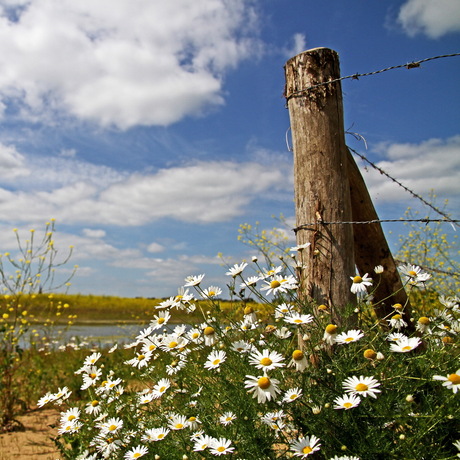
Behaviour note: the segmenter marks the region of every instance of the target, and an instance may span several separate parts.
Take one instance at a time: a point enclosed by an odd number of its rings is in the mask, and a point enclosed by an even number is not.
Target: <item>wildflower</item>
[[[278,338],[283,339],[289,338],[292,334],[292,333],[290,330],[283,326],[284,327],[278,328],[276,329],[274,333]]]
[[[300,437],[298,440],[291,444],[291,449],[294,453],[294,455],[305,459],[308,455],[312,454],[316,451],[320,451],[320,442],[319,444],[320,439],[313,435],[310,437]]]
[[[364,333],[360,330],[349,330],[351,331],[341,333],[335,337],[334,341],[339,344],[347,344],[352,342],[356,342],[364,336]]]
[[[99,380],[102,374],[102,370],[98,368],[95,366],[91,366],[85,369],[87,370],[83,376],[83,383],[80,390],[84,390],[95,384],[95,382]]]
[[[127,460],[134,460],[143,456],[148,453],[148,449],[146,446],[138,445],[138,446],[125,453],[124,458]]]
[[[428,317],[423,316],[419,318],[416,325],[416,330],[422,333],[430,332],[430,328],[429,326],[431,322],[430,318]]]
[[[192,416],[187,419],[188,424],[188,428],[193,429],[191,430],[196,430],[201,422],[198,417],[194,416]]]
[[[214,345],[217,340],[214,328],[210,326],[206,326],[203,330],[205,345],[210,346]]]
[[[280,391],[278,387],[279,380],[275,379],[271,379],[266,376],[260,376],[256,377],[248,375],[246,375],[247,380],[245,380],[245,388],[248,388],[248,392],[253,393],[253,397],[258,399],[258,403],[265,403],[266,400],[270,400],[275,397]]]
[[[304,243],[290,248],[290,251],[293,252],[300,252],[302,251],[311,245],[311,243]]]
[[[394,352],[401,352],[403,353],[411,351],[417,347],[419,344],[420,346],[421,341],[418,337],[414,337],[410,338],[404,337],[394,343],[390,344],[390,350]]]
[[[53,394],[49,392],[48,392],[38,400],[37,405],[38,407],[42,407],[46,404],[47,404],[53,400]]]
[[[195,442],[193,449],[195,451],[202,451],[209,447],[214,439],[210,436],[202,434],[194,438],[194,442]]]
[[[233,350],[240,353],[246,353],[250,352],[253,348],[253,345],[248,342],[241,340],[232,343],[231,348]]]
[[[96,352],[94,353],[93,353],[89,356],[85,358],[83,366],[89,366],[94,365],[101,356],[102,356],[101,353],[97,352]]]
[[[147,351],[144,353],[137,353],[137,356],[133,358],[130,360],[125,361],[125,364],[127,364],[133,367],[141,369],[143,367],[147,366],[152,356],[152,352],[151,351]]]
[[[286,415],[284,414],[283,410],[279,410],[281,411],[270,412],[264,415],[261,419],[261,421],[269,426],[273,429],[277,431],[283,429],[285,426],[283,419]]]
[[[67,421],[63,422],[58,430],[59,435],[60,434],[69,434],[77,432],[82,426],[82,425],[78,420],[75,420],[71,421]]]
[[[79,419],[80,415],[80,411],[81,410],[76,407],[74,407],[69,409],[65,412],[61,413],[61,423],[63,423],[75,421]]]
[[[220,364],[226,361],[226,355],[225,351],[212,351],[208,356],[206,362],[205,361],[204,367],[208,369],[215,369],[219,368]]]
[[[236,419],[236,415],[233,412],[229,411],[230,412],[225,412],[223,415],[219,417],[219,423],[220,423],[225,426],[228,425],[232,424],[234,419]]]
[[[152,331],[159,329],[168,323],[168,322],[171,317],[170,313],[166,310],[164,312],[154,316],[154,317],[150,324]]]
[[[284,396],[282,401],[285,402],[292,402],[301,397],[302,395],[302,391],[300,388],[296,387],[297,388],[294,388],[287,390]]]
[[[376,394],[382,391],[376,388],[381,385],[377,380],[372,377],[366,377],[360,376],[359,378],[354,376],[348,378],[343,382],[343,386],[346,392],[355,395],[359,395],[365,397],[370,396],[376,398]]]
[[[363,294],[367,292],[367,286],[372,286],[372,278],[369,277],[367,273],[362,277],[360,276],[349,277],[351,278],[353,282],[351,288],[351,292],[358,295]]]
[[[377,352],[376,352],[372,349],[366,349],[363,353],[364,358],[371,360],[373,360],[377,358]]]
[[[250,276],[240,284],[240,288],[245,289],[243,288],[254,286],[256,285],[259,280],[260,282],[260,277],[258,276]]]
[[[376,274],[380,274],[383,273],[384,269],[385,268],[381,265],[377,265],[374,269],[374,271]]]
[[[199,275],[192,275],[185,278],[185,283],[184,287],[191,286],[198,286],[201,282],[203,279],[205,275],[203,274]]]
[[[98,400],[94,400],[92,401],[86,405],[85,412],[91,415],[97,415],[101,410],[100,403]]]
[[[292,313],[294,307],[291,305],[286,303],[282,303],[282,304],[276,306],[275,311],[275,318],[281,318]]]
[[[267,270],[263,273],[260,276],[261,279],[264,279],[274,276],[280,272],[281,272],[282,268],[282,266],[278,266],[276,267],[272,267],[271,269]]]
[[[71,392],[67,386],[58,389],[56,393],[52,395],[52,401],[56,403],[61,403],[65,400],[69,398],[72,392]]]
[[[292,313],[288,316],[287,314],[284,318],[284,322],[285,321],[292,324],[300,325],[307,324],[313,321],[313,316],[309,314],[305,315],[300,314],[296,313]]]
[[[308,366],[308,362],[305,355],[303,351],[299,350],[294,350],[292,354],[292,358],[289,364],[289,366],[294,366],[296,367],[296,371],[302,372]]]
[[[396,342],[402,339],[406,339],[407,337],[402,333],[396,332],[398,333],[391,333],[387,335],[387,340],[391,342]]]
[[[434,381],[435,380],[444,381],[442,385],[449,389],[453,389],[452,390],[455,395],[460,388],[460,369],[459,369],[455,372],[457,373],[450,374],[446,377],[438,375],[433,376]]]
[[[168,352],[172,352],[183,349],[188,343],[188,340],[184,337],[173,333],[165,335],[159,347],[164,351]]]
[[[406,264],[399,268],[406,280],[408,285],[419,287],[423,287],[426,281],[431,278],[431,275],[425,272],[423,272],[421,268],[415,265]]]
[[[181,415],[177,414],[173,414],[173,415],[168,425],[172,430],[181,430],[187,427],[188,427],[189,423],[186,416]]]
[[[232,276],[234,278],[242,273],[245,268],[246,268],[248,264],[244,262],[239,265],[238,264],[234,264],[234,266],[230,268],[228,272],[226,272],[226,275]]]
[[[402,315],[398,313],[398,314],[393,315],[388,321],[390,326],[394,328],[399,330],[400,329],[407,326],[407,323],[403,320]]]
[[[333,344],[337,335],[337,332],[338,326],[337,326],[333,324],[328,324],[330,325],[326,326],[325,331],[323,336],[323,340],[330,345],[334,345]]]
[[[152,393],[153,393],[153,397],[156,399],[160,397],[164,394],[166,390],[170,388],[171,382],[170,380],[166,378],[162,378],[153,388]]]
[[[288,277],[284,277],[280,275],[274,275],[271,281],[264,281],[265,285],[259,290],[263,291],[267,291],[267,295],[287,292],[289,290],[297,288],[297,282],[293,276],[289,275]]]
[[[229,453],[233,453],[234,447],[230,447],[231,445],[231,440],[229,440],[225,438],[220,438],[218,439],[212,439],[212,440],[209,446],[210,452],[214,455],[218,456],[223,455],[225,455]]]
[[[142,436],[141,440],[145,442],[147,441],[151,441],[155,442],[163,440],[167,435],[170,431],[169,429],[160,427],[162,428],[155,428],[146,430],[144,435]]]
[[[343,409],[348,410],[356,407],[360,404],[361,400],[360,397],[354,394],[346,394],[341,397],[337,397],[334,401],[335,404],[334,409]]]
[[[262,353],[257,350],[254,350],[249,357],[250,364],[255,365],[256,368],[265,370],[264,372],[280,367],[284,367],[283,360],[284,362],[284,357],[276,351],[269,351],[268,349],[264,349]]]
[[[219,296],[222,292],[222,289],[218,287],[214,286],[210,286],[210,287],[203,290],[202,295],[205,298],[215,298]]]
[[[147,404],[151,402],[155,397],[153,392],[147,390],[147,392],[143,392],[138,395],[138,398],[139,404]]]
[[[112,434],[116,432],[122,428],[123,426],[123,421],[119,418],[110,418],[99,426],[104,434],[110,433]]]

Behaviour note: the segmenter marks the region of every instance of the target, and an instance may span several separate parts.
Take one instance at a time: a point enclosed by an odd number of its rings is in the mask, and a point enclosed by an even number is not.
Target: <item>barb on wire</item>
[[[381,174],[385,176],[409,193],[414,197],[443,217],[444,217],[444,221],[450,222],[455,231],[456,230],[454,226],[460,227],[457,220],[452,219],[445,213],[427,201],[422,197],[411,190],[396,179],[394,178],[377,165],[366,158],[366,157],[355,150],[348,146],[348,149],[358,156]]]
[[[424,223],[428,224],[433,222],[440,223],[446,222],[447,223],[459,223],[460,220],[446,219],[431,219],[427,218],[413,219],[404,219],[378,219],[366,221],[333,221],[329,222],[325,221],[310,223],[303,224],[294,228],[293,231],[296,232],[302,229],[309,229],[316,228],[315,226],[319,223],[322,225],[342,225],[353,224],[351,225],[382,223],[395,222],[399,223],[414,222]]]
[[[285,96],[287,102],[290,98],[298,96],[311,90],[319,87],[332,84],[346,79],[359,80],[360,77],[372,76],[378,74],[388,71],[401,68],[412,69],[421,67],[421,64],[430,61],[438,59],[451,57],[460,56],[460,53],[454,53],[448,54],[440,55],[422,59],[417,61],[413,61],[408,63],[392,66],[382,69],[375,71],[364,73],[358,73],[342,77],[319,83],[303,89],[295,91],[290,94]]]

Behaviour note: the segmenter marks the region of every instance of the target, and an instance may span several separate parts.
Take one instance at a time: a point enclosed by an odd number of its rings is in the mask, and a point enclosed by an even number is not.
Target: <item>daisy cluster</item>
[[[390,458],[445,458],[456,454],[459,440],[457,421],[460,371],[458,363],[459,301],[458,297],[441,297],[442,311],[423,311],[416,318],[406,305],[394,304],[392,314],[382,322],[372,317],[372,304],[368,301],[374,282],[369,275],[351,277],[350,289],[357,295],[357,304],[344,307],[341,324],[332,323],[337,316],[333,305],[317,305],[298,296],[298,281],[288,264],[262,269],[255,259],[251,267],[245,262],[228,268],[230,294],[235,295],[234,308],[242,314],[226,316],[220,307],[221,288],[204,285],[205,274],[188,276],[178,294],[158,304],[150,322],[129,344],[89,354],[75,374],[80,380],[80,398],[74,403],[66,387],[42,397],[37,405],[54,404],[65,406],[58,431],[63,453],[75,460],[118,459],[199,459],[228,456],[234,459],[317,458],[338,460],[376,458],[384,452]],[[176,310],[202,315],[202,321],[179,325],[173,321]],[[410,267],[411,288],[427,277],[418,267]],[[106,367],[104,359],[111,353],[120,355],[119,366]],[[260,316],[257,305],[270,305],[271,314],[268,320]],[[377,277],[385,271],[380,265],[374,270]],[[247,303],[248,293],[259,302]]]

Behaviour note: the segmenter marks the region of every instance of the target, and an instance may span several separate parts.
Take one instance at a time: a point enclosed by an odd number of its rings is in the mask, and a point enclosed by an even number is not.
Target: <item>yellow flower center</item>
[[[117,426],[113,424],[108,428],[109,431],[113,431],[117,429]]]
[[[220,359],[216,359],[211,363],[214,365],[218,365],[221,361]]]
[[[158,317],[157,324],[163,324],[165,322],[165,318],[164,317],[160,317],[159,319]]]
[[[252,314],[254,312],[254,308],[253,310],[252,306],[246,306],[244,310],[244,314],[247,315]]]
[[[355,276],[353,279],[353,283],[357,284],[362,282],[362,278],[359,276]]]
[[[68,417],[68,421],[71,421],[75,419],[76,418],[75,415],[71,415]]]
[[[196,417],[193,417],[193,416],[188,419],[191,423],[192,422],[196,421]]]
[[[449,344],[454,342],[453,338],[449,336],[446,336],[442,338],[442,342],[445,344]]]
[[[298,395],[294,393],[290,395],[290,399],[293,400],[297,398],[298,396]]]
[[[212,297],[216,295],[216,292],[214,291],[209,291],[208,294],[209,297]]]
[[[171,341],[169,344],[169,348],[173,348],[177,347],[178,343],[178,342],[175,341]]]
[[[219,452],[223,452],[225,451],[225,447],[223,446],[219,446],[216,450]]]
[[[411,271],[408,271],[408,275],[412,277],[416,277],[417,276],[417,272],[413,270],[409,270]]]
[[[396,315],[393,315],[391,319],[395,320],[399,320],[403,317],[399,314],[394,314]]]
[[[301,319],[297,318],[298,319],[293,319],[295,320],[292,322],[297,323],[299,324],[303,322]]]
[[[205,328],[203,332],[206,335],[213,335],[215,332],[214,328],[213,328],[209,326]]]
[[[297,361],[299,361],[303,359],[304,355],[302,351],[300,350],[295,350],[292,354],[292,358]]]
[[[183,428],[183,424],[179,423],[175,425],[176,430],[177,429],[181,429]]]
[[[163,433],[159,433],[161,434],[158,434],[157,439],[162,439],[165,435]]]
[[[354,340],[354,338],[352,337],[348,337],[343,341],[348,342],[350,342]]]
[[[89,377],[93,379],[94,379],[98,376],[97,375],[96,373],[92,373],[88,375],[90,376]]]
[[[448,381],[455,385],[459,385],[460,383],[460,375],[456,374],[450,374],[448,377]]]
[[[94,399],[91,403],[92,407],[95,407],[99,405],[99,401],[95,400]]]
[[[271,280],[270,287],[273,289],[275,289],[281,286],[281,283],[277,280],[273,280],[272,282]]]
[[[199,334],[200,333],[196,332],[192,334],[192,338],[195,339],[199,338]]]
[[[138,360],[140,361],[144,359],[145,359],[145,355],[138,355]]]
[[[365,358],[370,359],[375,359],[377,355],[377,354],[374,350],[370,349],[366,349],[363,354]]]
[[[355,390],[358,391],[363,392],[368,390],[368,386],[367,385],[363,383],[360,383],[356,385]]]
[[[165,391],[167,389],[165,388],[167,387],[163,386],[159,389],[159,393],[160,391],[161,393]]]
[[[420,317],[418,320],[419,323],[424,325],[428,325],[430,323],[430,319],[427,317]]]
[[[322,304],[318,306],[318,310],[322,311],[327,310],[328,307],[326,305]]]
[[[325,331],[329,334],[334,334],[337,330],[338,327],[336,325],[330,324],[326,327]]]
[[[141,457],[141,454],[139,453],[135,453],[133,456],[133,458],[137,458]]]
[[[268,377],[262,377],[258,379],[258,386],[262,389],[266,389],[270,387],[270,381]]]
[[[349,402],[345,402],[343,405],[346,409],[351,408],[353,404]]]
[[[398,303],[397,303],[393,305],[393,308],[396,310],[401,310],[403,308],[402,304]]]
[[[270,358],[266,357],[265,357],[260,360],[260,364],[264,366],[270,366],[272,364],[272,360]]]
[[[308,454],[312,452],[312,448],[310,446],[306,446],[302,449],[302,453],[304,454]]]
[[[156,349],[156,346],[152,344],[149,346],[149,351],[152,351]]]
[[[405,346],[401,349],[404,351],[409,351],[413,348],[412,347],[407,345],[408,346]]]

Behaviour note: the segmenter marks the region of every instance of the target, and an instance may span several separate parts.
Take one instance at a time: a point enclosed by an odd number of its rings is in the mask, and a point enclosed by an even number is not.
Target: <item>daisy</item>
[[[284,362],[284,357],[276,351],[271,351],[265,348],[262,353],[257,350],[254,350],[249,357],[249,362],[257,368],[262,369],[266,372],[274,369],[280,367],[284,367],[283,360]]]
[[[184,337],[173,333],[168,335],[164,336],[161,342],[160,347],[163,351],[170,352],[176,352],[182,349],[188,344],[188,340]]]
[[[335,404],[334,409],[343,409],[348,410],[356,407],[360,404],[361,400],[360,397],[354,394],[345,394],[345,395],[341,397],[337,397],[334,401]]]
[[[418,331],[422,333],[431,333],[431,330],[429,326],[431,322],[430,318],[428,317],[422,316],[417,320],[416,329]]]
[[[123,427],[123,421],[119,418],[109,418],[106,422],[102,423],[99,427],[101,428],[103,434],[111,434],[115,433]]]
[[[196,430],[201,423],[202,423],[199,419],[199,418],[195,416],[190,416],[187,421],[188,423],[188,428],[193,429],[191,430]]]
[[[229,411],[230,412],[226,412],[221,416],[219,418],[219,423],[220,423],[225,426],[228,425],[232,424],[234,419],[236,419],[236,415],[234,413]]]
[[[443,386],[444,386],[449,389],[453,389],[452,390],[455,395],[460,388],[460,369],[458,369],[455,374],[451,374],[445,377],[446,376],[435,375],[432,379],[437,380],[444,381]]]
[[[241,340],[232,343],[231,348],[233,350],[239,353],[246,353],[250,352],[253,348],[253,346],[251,343]]]
[[[300,350],[294,350],[292,354],[292,358],[289,364],[289,367],[295,366],[296,370],[297,371],[301,372],[306,369],[307,365],[308,367],[308,362],[305,354]]]
[[[283,429],[286,425],[283,420],[283,418],[287,415],[285,414],[284,414],[283,410],[279,410],[281,411],[270,412],[264,415],[261,419],[261,421],[269,426],[274,430],[278,431],[279,430]]]
[[[406,337],[403,333],[399,333],[391,333],[387,335],[387,340],[391,342],[396,342],[402,339],[407,339],[407,335]]]
[[[327,344],[332,345],[334,344],[337,333],[338,326],[337,326],[333,324],[329,324],[325,329],[324,336],[323,334],[323,339]]]
[[[359,457],[353,456],[334,456],[334,457],[329,460],[360,460]]]
[[[358,275],[353,277],[349,277],[351,278],[353,282],[351,288],[351,292],[359,295],[364,294],[367,292],[367,288],[368,286],[372,286],[372,278],[369,277],[367,272],[363,277],[362,277]]]
[[[196,328],[193,328],[187,332],[187,338],[192,342],[197,343],[197,344],[202,342],[204,340],[202,336],[202,332],[200,329]]]
[[[292,332],[288,329],[286,327],[282,326],[281,328],[277,328],[274,333],[278,338],[283,339],[289,338],[292,334]]]
[[[284,277],[280,275],[274,275],[271,281],[264,281],[265,285],[259,290],[263,291],[267,291],[267,295],[287,292],[289,290],[293,289],[297,289],[297,282],[293,276],[289,275],[288,277]]]
[[[320,442],[319,444],[320,439],[313,435],[310,437],[300,437],[298,440],[291,444],[291,449],[294,453],[294,456],[299,456],[297,457],[305,458],[309,455],[315,452],[320,450]]]
[[[231,445],[231,440],[229,440],[225,438],[221,438],[217,439],[212,439],[212,440],[209,446],[210,451],[212,454],[217,456],[224,455],[229,454],[227,453],[232,453],[235,448],[234,447],[230,447]]]
[[[168,322],[171,317],[170,313],[166,310],[163,312],[159,313],[159,314],[154,316],[153,320],[150,322],[150,326],[152,331],[159,329],[168,323]]]
[[[234,266],[230,268],[229,269],[227,273],[226,271],[226,275],[231,276],[235,278],[236,276],[240,275],[247,266],[248,264],[244,262],[239,265],[238,264],[234,264]]]
[[[193,438],[195,443],[193,449],[195,451],[202,451],[209,447],[214,440],[215,439],[207,435],[202,434],[197,437]]]
[[[360,330],[350,330],[350,331],[339,334],[335,337],[334,341],[339,344],[346,344],[357,341],[364,336],[364,333]]]
[[[133,358],[130,360],[125,361],[125,364],[127,364],[135,368],[137,368],[136,367],[140,369],[143,367],[147,366],[152,356],[152,352],[151,351],[147,351],[144,353],[137,353],[137,356]]]
[[[359,395],[365,397],[370,396],[374,398],[377,398],[376,394],[382,391],[376,388],[381,385],[377,380],[372,377],[366,377],[360,376],[359,378],[354,376],[348,378],[344,381],[342,385],[346,392],[355,395]]]
[[[407,284],[418,287],[424,287],[424,283],[431,278],[431,275],[425,272],[423,272],[421,268],[415,265],[406,264],[400,267],[402,273],[406,280]]]
[[[287,390],[282,400],[284,402],[292,402],[301,397],[302,395],[302,391],[300,388],[296,387],[297,388],[294,388]]]
[[[289,315],[284,316],[284,321],[288,323],[299,325],[307,324],[313,321],[313,316],[309,314],[305,315],[300,314],[296,313],[292,313]]]
[[[203,333],[204,337],[205,345],[210,346],[214,345],[217,340],[214,327],[209,326],[207,326],[203,328]]]
[[[67,434],[76,433],[82,426],[82,425],[78,420],[75,420],[71,421],[67,421],[63,422],[58,430],[59,435],[60,434]]]
[[[148,453],[148,449],[146,446],[138,445],[138,446],[125,453],[124,458],[127,460],[134,460],[143,456]]]
[[[101,410],[100,402],[98,400],[94,400],[92,401],[86,405],[85,412],[91,415],[98,415]]]
[[[95,366],[91,366],[87,368],[86,367],[85,373],[83,376],[83,383],[80,390],[84,390],[95,384],[100,378],[102,374],[102,370],[100,369]]]
[[[292,313],[294,308],[293,305],[285,303],[281,303],[283,304],[278,305],[275,310],[275,318],[281,318]]]
[[[272,269],[267,270],[263,273],[260,276],[261,279],[264,279],[273,276],[277,274],[282,270],[282,266],[279,266],[275,267],[270,268]]]
[[[80,409],[76,407],[74,407],[69,409],[65,412],[61,413],[61,423],[65,423],[75,421],[79,419],[80,415]]]
[[[411,351],[417,347],[419,344],[420,346],[421,341],[418,337],[414,337],[410,338],[404,337],[394,343],[390,343],[390,350],[394,352],[398,352],[403,353]]]
[[[61,389],[60,387],[56,393],[52,395],[52,401],[56,403],[61,403],[65,400],[69,398],[72,392],[69,390],[67,386],[66,386],[62,388]]]
[[[147,404],[151,402],[155,397],[153,392],[148,390],[146,391],[148,392],[143,392],[139,394],[138,395],[138,400],[139,404]]]
[[[164,439],[170,431],[169,429],[160,427],[162,428],[155,428],[146,430],[144,435],[142,436],[141,440],[145,442],[151,441],[154,442],[160,441]]]
[[[240,284],[240,288],[245,289],[243,288],[254,286],[256,285],[259,280],[260,282],[260,277],[258,276],[250,276]]]
[[[218,287],[214,286],[210,286],[209,288],[203,290],[202,295],[205,298],[215,298],[219,296],[222,293],[222,289]]]
[[[42,407],[46,404],[47,404],[53,400],[53,394],[49,392],[48,392],[38,400],[37,405],[38,407]]]
[[[377,265],[374,269],[374,271],[376,274],[380,274],[383,273],[384,269],[385,268],[381,265]]]
[[[298,245],[290,248],[290,251],[293,252],[300,252],[302,251],[311,245],[311,243],[303,243],[305,244]]]
[[[225,351],[212,351],[208,356],[206,362],[205,361],[204,367],[208,369],[215,369],[219,368],[220,364],[226,361],[226,355]]]
[[[102,354],[98,352],[96,352],[85,358],[84,362],[84,366],[87,366],[94,365],[98,359],[102,356]]]
[[[401,314],[398,313],[394,315],[388,320],[387,320],[390,326],[398,330],[402,328],[407,326],[407,324],[403,319]]]
[[[177,414],[173,414],[173,415],[168,425],[171,429],[177,431],[177,430],[181,430],[187,427],[188,427],[189,423],[186,416],[181,415]]]
[[[253,393],[253,397],[258,399],[258,403],[265,403],[266,400],[270,400],[275,397],[280,391],[278,387],[279,380],[275,379],[271,379],[266,376],[260,376],[256,377],[248,375],[246,375],[247,380],[245,380],[245,388],[248,388],[248,393]]]
[[[203,279],[205,275],[203,274],[199,275],[192,275],[185,278],[185,283],[184,287],[193,286],[198,286],[201,282]]]
[[[171,382],[170,380],[166,378],[162,378],[153,388],[152,393],[153,393],[153,397],[156,399],[162,396],[166,391],[166,390],[170,388]]]

